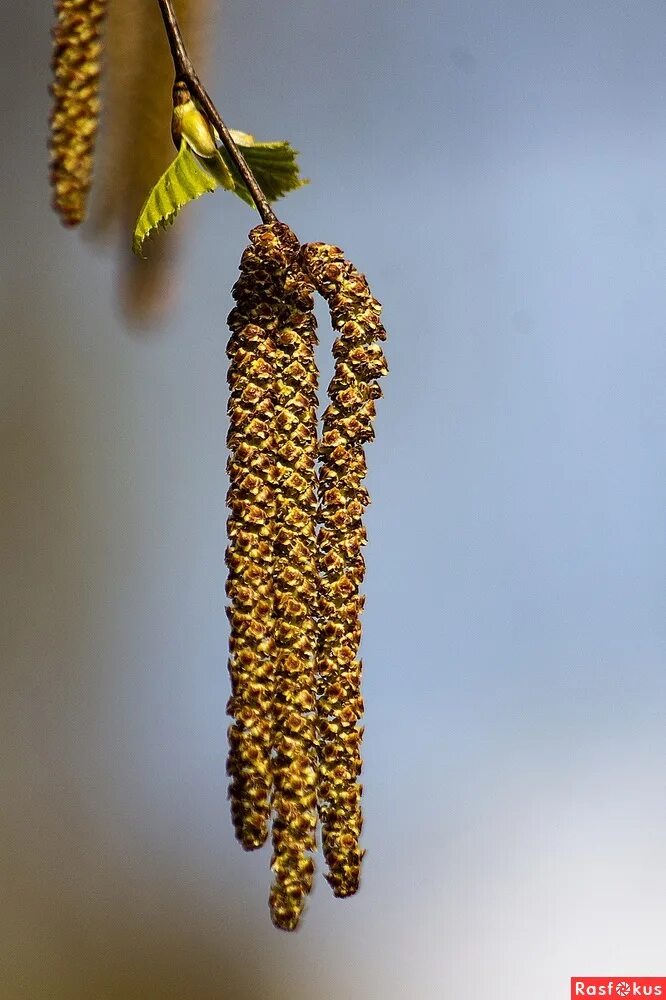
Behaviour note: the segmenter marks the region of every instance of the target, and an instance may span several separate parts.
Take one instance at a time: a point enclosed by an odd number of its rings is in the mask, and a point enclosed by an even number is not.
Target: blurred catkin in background
[[[52,79],[51,91],[54,103],[51,118],[50,169],[54,208],[66,226],[76,226],[82,221],[86,213],[88,195],[92,181],[93,159],[99,120],[100,104],[99,94],[102,53],[102,30],[107,7],[106,0],[56,0],[53,34]]]
[[[173,67],[157,4],[139,0],[117,0],[107,5],[106,0],[56,0],[53,35],[50,170],[54,207],[65,225],[77,226],[91,214],[91,228],[99,239],[113,244],[119,241],[119,297],[129,322],[145,325],[161,319],[172,300],[178,237],[172,230],[161,239],[148,260],[136,260],[130,252],[128,234],[150,187],[172,159],[173,151],[170,129]],[[204,70],[212,13],[212,0],[176,0],[175,7],[190,50],[199,69]],[[96,176],[94,204],[90,213],[88,201],[94,171]],[[95,149],[102,105],[102,138],[96,155]]]

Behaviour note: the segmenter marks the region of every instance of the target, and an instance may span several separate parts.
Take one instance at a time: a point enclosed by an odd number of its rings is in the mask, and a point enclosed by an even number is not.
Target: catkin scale
[[[64,224],[71,227],[81,223],[85,215],[88,194],[92,179],[94,150],[100,111],[99,92],[102,50],[102,29],[107,7],[106,0],[56,0],[53,40],[51,93],[54,101],[50,122],[50,177],[53,193],[52,204]]]
[[[362,482],[367,471],[363,445],[372,439],[376,400],[382,393],[376,380],[388,371],[380,343],[387,336],[380,321],[381,307],[369,290],[366,280],[337,248],[324,244],[307,244],[302,251],[303,268],[328,303],[333,327],[339,333],[333,348],[335,367],[329,390],[330,403],[325,412],[320,446],[318,563],[319,577],[318,611],[320,622],[317,672],[318,806],[322,829],[322,846],[328,869],[327,878],[336,896],[349,896],[358,890],[363,851],[359,844],[362,825],[360,772],[362,730],[358,724],[364,711],[361,693],[361,663],[357,656],[361,634],[360,616],[364,603],[359,591],[365,571],[362,549],[367,539],[362,519],[370,497]]]

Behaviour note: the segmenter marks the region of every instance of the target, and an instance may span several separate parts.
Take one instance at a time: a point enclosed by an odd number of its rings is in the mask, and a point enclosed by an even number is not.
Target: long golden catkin
[[[94,150],[100,111],[99,93],[102,51],[102,29],[107,7],[106,0],[56,0],[55,7],[56,22],[53,31],[52,80],[51,91],[54,101],[51,117],[50,156],[50,178],[53,191],[53,206],[64,225],[73,226],[80,224],[86,213],[87,198],[92,179]]]
[[[280,283],[266,268],[253,242],[242,255],[239,278],[232,291],[237,304],[227,318],[232,334],[228,345],[230,394],[228,408],[230,423],[227,441],[229,449],[228,533],[229,541],[227,551],[230,634],[229,669],[232,691],[227,710],[235,720],[228,730],[230,747],[227,768],[230,778],[229,795],[236,836],[246,850],[260,848],[268,834],[272,780],[272,708],[275,647],[274,640],[273,555],[275,524],[275,486],[276,480],[274,427],[276,350],[274,336],[275,314],[280,308]]]
[[[362,824],[360,772],[362,731],[358,724],[364,710],[361,693],[361,663],[357,656],[361,634],[360,615],[364,601],[359,592],[365,569],[362,551],[366,538],[362,515],[370,497],[362,483],[367,471],[363,445],[373,437],[372,421],[375,415],[375,400],[382,394],[377,380],[388,371],[380,343],[387,336],[380,320],[381,306],[371,294],[366,280],[337,248],[321,243],[307,244],[302,251],[303,268],[328,302],[333,326],[339,335],[334,345],[335,371],[328,391],[331,402],[326,410],[320,448],[318,538],[320,636],[318,658],[317,716],[319,751],[318,780],[318,805],[322,828],[322,846],[328,869],[327,879],[336,896],[349,896],[358,890],[363,851],[359,844]]]
[[[232,815],[238,838],[247,849],[258,847],[264,841],[272,809],[273,881],[269,902],[273,921],[280,929],[295,930],[313,881],[316,820],[316,775],[315,662],[317,638],[316,606],[317,586],[316,541],[317,373],[314,354],[316,327],[313,311],[313,287],[297,266],[300,245],[287,226],[278,223],[255,227],[241,261],[241,273],[233,292],[236,304],[228,319],[232,334],[228,352],[230,360],[229,502],[228,592],[231,629],[229,670],[233,689],[228,709],[235,720],[229,731],[230,747],[228,766]]]
[[[277,350],[275,431],[277,472],[274,582],[275,604],[276,675],[273,700],[274,724],[272,867],[274,875],[269,901],[272,920],[277,927],[290,931],[295,929],[312,886],[317,816],[316,787],[316,733],[315,668],[317,637],[316,488],[318,375],[314,351],[317,341],[313,302],[313,286],[298,267],[299,243],[288,227],[280,224],[265,228],[261,236],[266,256],[283,268],[282,314],[274,337]]]

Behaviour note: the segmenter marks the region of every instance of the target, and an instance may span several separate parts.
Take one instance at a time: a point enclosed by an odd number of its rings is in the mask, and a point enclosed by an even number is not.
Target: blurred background
[[[300,931],[291,937],[272,929],[267,908],[269,851],[248,856],[234,843],[226,800],[225,436],[227,315],[241,251],[255,216],[224,193],[188,207],[178,287],[161,327],[143,333],[129,327],[117,303],[118,254],[61,227],[49,208],[46,155],[50,5],[28,0],[0,9],[2,111],[0,450],[1,651],[0,994],[4,1000],[437,998],[566,999],[571,975],[664,974],[666,909],[666,459],[666,125],[664,114],[666,9],[662,2],[449,0],[435,5],[340,0],[336,3],[227,1],[208,26],[210,89],[230,126],[295,143],[312,184],[278,206],[301,239],[337,242],[366,274],[385,309],[390,369],[371,450],[364,644],[366,861],[361,893],[349,901],[333,900],[321,874]],[[322,371],[328,376],[331,335],[322,321]]]

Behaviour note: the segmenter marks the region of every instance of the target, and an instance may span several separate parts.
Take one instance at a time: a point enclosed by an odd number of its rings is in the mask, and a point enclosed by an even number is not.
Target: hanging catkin
[[[322,846],[328,869],[327,878],[336,896],[349,896],[358,889],[363,852],[359,843],[362,824],[360,775],[362,763],[360,751],[362,732],[358,725],[364,709],[361,694],[361,663],[357,656],[361,633],[360,616],[364,600],[359,593],[365,567],[361,549],[367,540],[362,515],[370,497],[362,483],[367,471],[363,445],[373,437],[372,421],[375,415],[375,401],[381,394],[377,379],[388,371],[380,343],[387,336],[380,321],[381,307],[370,291],[366,280],[336,247],[314,242],[302,248],[304,268],[328,303],[333,326],[339,335],[334,344],[335,371],[329,389],[330,405],[326,408],[320,448],[318,538],[320,636],[319,640],[317,701],[319,753],[318,804],[322,828]]]
[[[227,770],[231,780],[229,789],[232,817],[238,841],[248,850],[260,847],[267,837],[270,816],[272,732],[272,707],[275,652],[273,582],[276,478],[274,429],[276,352],[274,339],[276,314],[280,311],[281,282],[266,266],[253,241],[242,255],[239,277],[232,292],[237,304],[228,317],[231,334],[227,352],[230,362],[228,377],[230,392],[228,407],[230,424],[227,441],[229,449],[228,533],[229,541],[227,550],[230,641],[229,669],[232,691],[227,711],[235,720],[229,731],[230,746]]]
[[[273,266],[280,266],[283,285],[281,319],[274,335],[277,350],[275,430],[277,476],[274,580],[275,606],[276,672],[273,707],[274,723],[273,855],[271,862],[274,878],[270,895],[271,916],[276,926],[287,931],[296,928],[312,885],[317,815],[316,786],[315,664],[317,639],[316,605],[317,593],[316,535],[317,396],[318,376],[315,358],[316,323],[313,311],[313,285],[303,275],[298,264],[299,243],[288,227],[278,224],[259,228],[263,251]]]
[[[51,91],[54,101],[51,117],[50,158],[50,178],[53,191],[53,206],[65,225],[76,226],[83,220],[92,177],[94,149],[100,110],[99,88],[102,52],[101,32],[106,11],[106,0],[55,0],[56,21],[53,30],[52,80]]]
[[[258,847],[264,841],[272,806],[273,882],[270,897],[271,918],[279,928],[294,930],[312,884],[316,818],[315,682],[317,569],[316,548],[317,374],[314,355],[316,341],[312,286],[296,266],[300,245],[286,225],[274,224],[255,227],[241,261],[241,274],[233,290],[236,306],[228,318],[232,334],[228,352],[230,360],[229,502],[228,592],[231,633],[229,665],[232,689],[228,710],[235,720],[229,731],[230,800],[237,837],[246,848]]]

